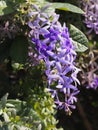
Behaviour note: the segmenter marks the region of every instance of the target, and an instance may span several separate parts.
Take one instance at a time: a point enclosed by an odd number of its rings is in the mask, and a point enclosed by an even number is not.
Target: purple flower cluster
[[[49,7],[47,6],[46,6],[40,9],[35,5],[33,6],[34,10],[29,13],[29,17],[33,19],[32,20],[28,22],[28,26],[32,29],[31,30],[29,34],[32,39],[32,42],[35,46],[39,54],[39,59],[43,59],[45,63],[46,67],[46,73],[48,81],[48,89],[52,94],[52,95],[55,100],[55,102],[60,109],[64,108],[66,110],[64,111],[70,112],[70,108],[75,108],[74,102],[76,102],[77,101],[76,94],[79,92],[77,88],[77,83],[79,83],[79,82],[77,78],[77,74],[79,70],[75,65],[76,53],[74,50],[74,47],[72,43],[71,39],[69,35],[68,29],[64,23],[63,27],[58,21],[59,17],[60,16],[54,13],[50,15],[47,13],[45,13],[45,10]]]
[[[98,77],[94,72],[91,76],[91,73],[89,73],[88,78],[88,85],[85,87],[89,89],[90,88],[95,89],[95,91],[98,87]]]
[[[96,90],[98,86],[98,77],[95,77],[92,82],[90,86],[92,88]]]
[[[89,29],[90,29],[89,32],[90,33],[94,30],[95,33],[98,34],[98,0],[91,0],[85,1],[87,0],[82,0],[83,8],[85,12],[85,21],[84,21]]]
[[[93,45],[89,50],[89,52],[85,53],[85,55],[83,54],[80,58],[80,63],[79,61],[77,66],[81,66],[81,71],[80,75],[81,79],[80,78],[81,82],[81,85],[87,88],[88,89],[92,89],[96,90],[98,87],[98,52],[96,47],[95,49],[96,45],[97,44],[93,44]]]

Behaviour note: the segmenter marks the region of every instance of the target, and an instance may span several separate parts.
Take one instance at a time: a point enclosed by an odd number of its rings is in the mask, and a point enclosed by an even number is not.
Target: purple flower
[[[75,65],[76,53],[73,46],[72,41],[69,35],[68,29],[64,23],[63,27],[58,20],[59,17],[60,16],[54,13],[50,16],[49,16],[44,13],[40,11],[44,9],[36,9],[40,12],[39,13],[35,13],[31,12],[30,15],[30,16],[34,17],[34,19],[28,23],[29,27],[31,28],[30,35],[32,39],[32,42],[35,46],[39,54],[39,59],[43,59],[44,63],[45,61],[46,69],[46,73],[48,81],[48,89],[52,94],[58,107],[58,108],[62,108],[66,109],[64,110],[69,112],[70,108],[75,108],[74,103],[75,102],[77,101],[75,96],[78,92],[77,85],[79,82],[77,78],[77,74],[79,70]],[[62,93],[64,97],[64,101],[61,101],[60,96],[59,98],[59,93]]]
[[[94,75],[93,73],[92,78],[88,83],[87,88],[91,88],[96,90],[98,86],[98,77],[95,73]]]
[[[85,15],[85,20],[84,21],[87,27],[90,29],[89,32],[90,33],[94,30],[95,33],[98,34],[98,0],[92,0],[86,1],[82,0],[83,9],[84,9],[85,13],[84,17]]]

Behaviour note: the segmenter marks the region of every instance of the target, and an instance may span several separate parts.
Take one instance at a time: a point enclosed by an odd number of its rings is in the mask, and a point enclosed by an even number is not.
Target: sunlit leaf
[[[54,7],[54,8],[66,11],[69,11],[75,13],[84,14],[84,11],[79,8],[76,6],[68,3],[54,2],[53,4],[52,2],[52,7]]]
[[[0,13],[1,17],[3,15],[9,14],[13,12],[14,12],[14,10],[13,5],[12,5],[9,3],[3,0],[1,1],[0,2]]]

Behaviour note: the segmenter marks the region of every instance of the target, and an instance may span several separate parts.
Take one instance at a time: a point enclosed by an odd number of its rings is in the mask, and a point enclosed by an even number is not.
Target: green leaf
[[[4,114],[3,113],[3,111],[0,107],[0,115]]]
[[[18,9],[18,5],[23,3],[27,1],[24,0],[1,0],[0,3],[0,14],[1,16],[4,15],[12,13],[16,10],[17,7]]]
[[[23,66],[25,65],[17,63],[12,63],[12,67],[14,71],[18,71],[25,68]]]
[[[28,52],[28,43],[27,38],[23,36],[18,36],[20,37],[15,38],[13,43],[12,44],[11,48],[10,49],[10,55],[13,61],[17,63],[25,63],[27,58]]]
[[[1,99],[1,103],[3,108],[5,108],[7,102],[8,94],[7,92]]]
[[[88,48],[86,46],[79,43],[73,40],[72,41],[72,42],[75,47],[75,51],[80,52],[85,52]]]
[[[14,9],[12,4],[11,4],[7,1],[2,0],[1,2],[0,0],[0,16],[12,13],[13,11],[14,13]]]
[[[42,129],[42,125],[40,123],[38,126],[38,130],[41,130]]]
[[[6,112],[3,113],[4,119],[5,122],[9,122],[10,121],[9,117]]]
[[[40,3],[38,4],[42,3],[45,3],[47,1],[45,0],[31,0],[32,3]]]
[[[71,38],[75,41],[86,46],[88,46],[88,40],[84,33],[79,30],[79,29],[72,25],[71,24],[69,30]]]
[[[15,107],[17,111],[21,111],[22,104],[23,105],[24,105],[25,107],[26,103],[25,101],[22,101],[18,99],[14,100],[16,99],[9,99],[8,98],[7,103],[13,104]]]
[[[76,6],[68,3],[54,2],[53,4],[52,2],[52,7],[56,9],[64,10],[65,11],[69,11],[75,13],[84,14],[84,11],[79,8]]]
[[[70,32],[70,36],[72,39],[72,41],[75,47],[75,50],[78,52],[83,52],[87,50],[88,48],[88,40],[84,34],[85,33],[82,33],[79,29],[72,25],[70,25],[69,32]]]
[[[10,103],[6,103],[6,107],[14,108],[15,106],[14,105]]]

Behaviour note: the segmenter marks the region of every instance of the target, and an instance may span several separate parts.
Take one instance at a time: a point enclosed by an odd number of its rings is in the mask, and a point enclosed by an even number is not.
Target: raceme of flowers
[[[29,14],[29,18],[31,19],[33,19],[28,22],[28,26],[29,26],[31,30],[29,34],[29,35],[32,39],[32,42],[35,46],[39,54],[39,59],[44,60],[46,67],[46,74],[48,81],[48,90],[51,92],[57,106],[57,107],[61,109],[64,108],[66,112],[70,112],[70,108],[75,108],[74,102],[78,101],[77,100],[76,96],[79,91],[78,91],[77,87],[77,83],[79,83],[78,79],[77,78],[77,74],[79,71],[79,69],[75,66],[76,52],[74,51],[74,47],[72,43],[71,39],[69,35],[68,29],[65,24],[62,26],[58,20],[60,16],[53,12],[51,15],[45,12],[49,5],[47,5],[44,7],[40,9],[38,6],[34,5],[33,6],[33,12],[32,10]]]
[[[85,12],[85,16],[84,14],[85,18],[85,21],[83,22],[85,22],[87,27],[90,29],[89,32],[90,34],[93,30],[97,35],[98,33],[98,0],[91,0],[85,1],[87,0],[82,0],[83,8]]]

